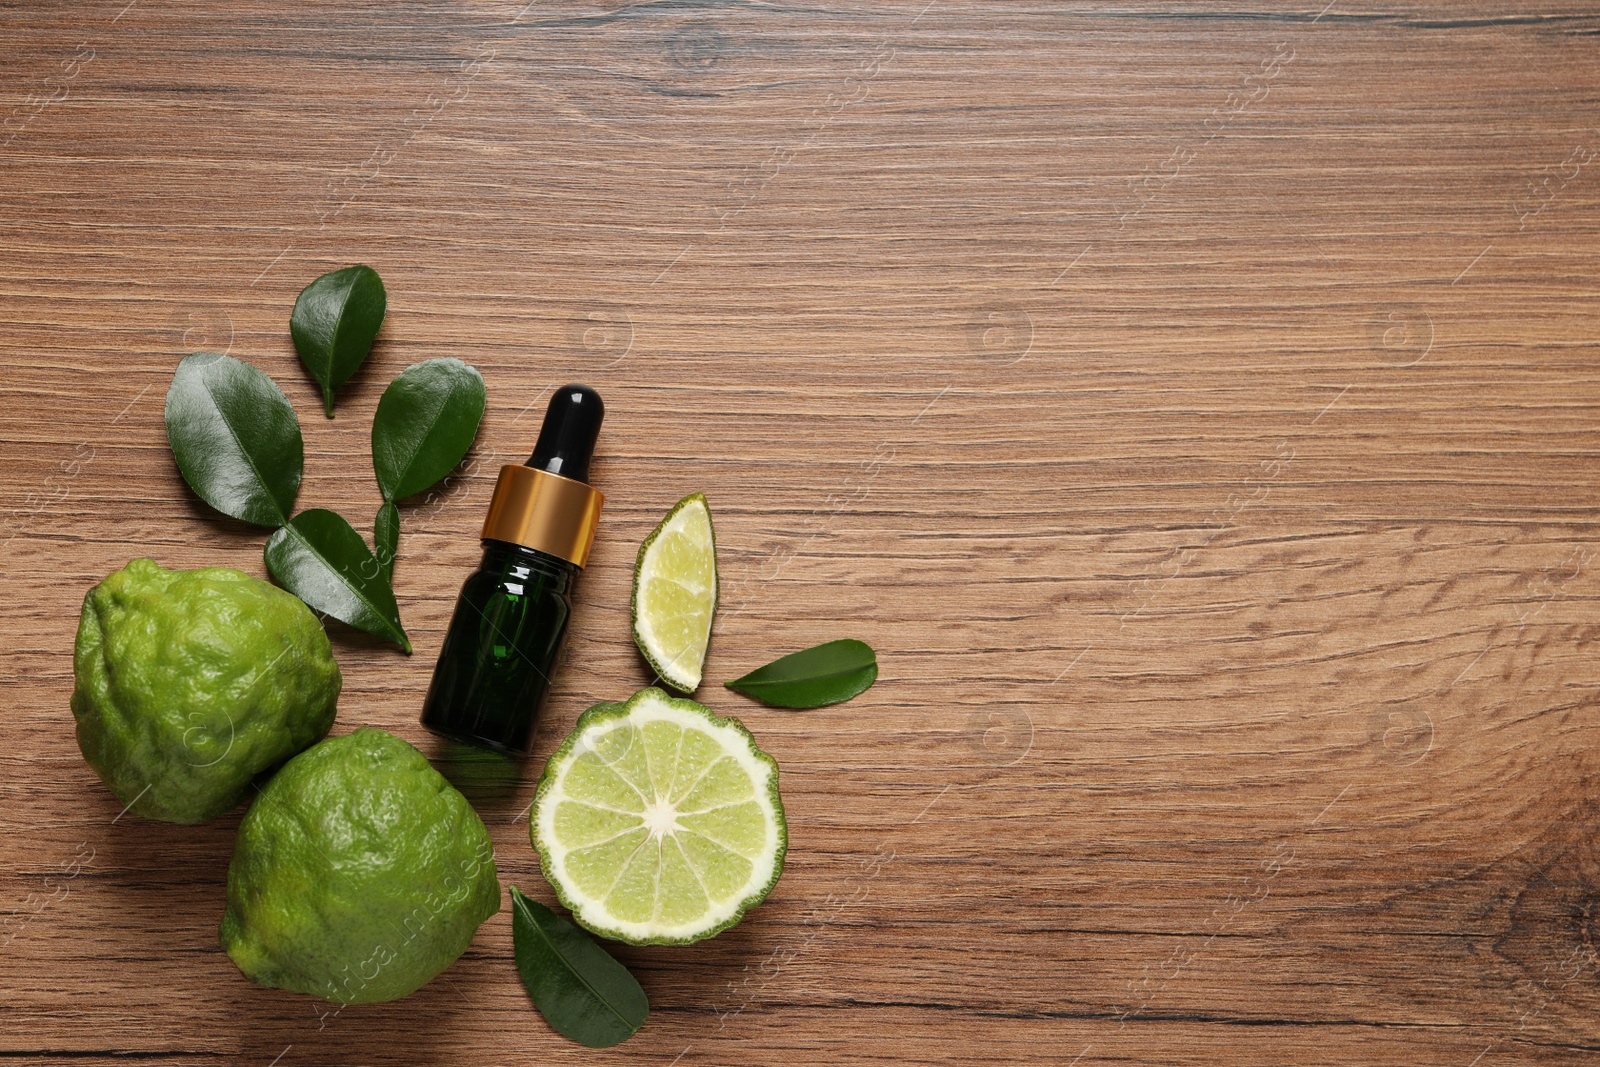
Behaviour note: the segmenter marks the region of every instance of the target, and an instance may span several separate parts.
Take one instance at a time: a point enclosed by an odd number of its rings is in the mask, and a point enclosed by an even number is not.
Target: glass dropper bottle
[[[422,724],[442,736],[516,755],[528,752],[570,617],[572,582],[587,561],[604,496],[588,484],[590,462],[605,410],[599,394],[583,384],[561,387],[551,398],[533,454],[525,464],[502,467],[481,534],[484,550],[480,567],[465,580],[448,629],[422,713]]]

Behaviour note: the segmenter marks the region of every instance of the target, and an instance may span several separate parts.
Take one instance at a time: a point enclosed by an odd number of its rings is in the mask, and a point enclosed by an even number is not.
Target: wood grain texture
[[[833,4],[309,3],[88,0],[0,6],[0,705],[0,1059],[7,1063],[382,1064],[1407,1064],[1587,1064],[1600,1049],[1596,728],[1600,376],[1595,273],[1600,250],[1600,18],[1579,2],[1502,8],[1466,3]],[[490,409],[469,465],[442,494],[406,507],[396,586],[416,656],[336,632],[346,684],[335,731],[379,724],[420,745],[469,788],[493,834],[503,879],[548,902],[522,816],[543,758],[587,703],[620,697],[648,679],[627,636],[628,580],[635,546],[674,499],[702,489],[715,507],[725,589],[703,696],[744,719],[781,762],[793,846],[775,895],[732,932],[688,949],[623,950],[653,999],[648,1027],[617,1050],[590,1053],[551,1034],[516,981],[505,912],[446,975],[403,1003],[343,1009],[247,983],[215,944],[236,814],[193,828],[124,817],[78,755],[67,706],[77,605],[92,583],[133,556],[261,572],[262,534],[208,513],[182,486],[164,442],[160,400],[180,356],[204,348],[251,359],[284,385],[306,426],[305,507],[335,507],[367,531],[379,500],[367,460],[370,413],[392,373],[428,356],[459,356],[486,374]],[[610,411],[595,475],[608,507],[537,751],[515,783],[482,783],[419,728],[417,711],[498,465],[528,449],[547,390],[572,379],[600,388]],[[391,311],[372,358],[327,422],[288,341],[289,308],[310,277],[355,261],[382,271]],[[753,706],[716,686],[780,653],[844,634],[871,640],[884,666],[879,684],[852,704],[797,715]]]

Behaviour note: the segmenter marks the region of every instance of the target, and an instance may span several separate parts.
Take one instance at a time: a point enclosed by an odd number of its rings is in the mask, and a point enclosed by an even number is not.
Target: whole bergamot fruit
[[[75,687],[70,701],[84,758],[118,797],[138,814],[171,822],[196,823],[227,812],[239,803],[253,779],[326,735],[333,721],[342,678],[323,627],[302,601],[275,586],[232,569],[165,570],[150,559],[135,559],[97,584],[85,597],[74,652]]]
[[[479,925],[499,910],[501,896],[488,832],[468,801],[410,744],[383,730],[362,727],[350,735],[327,739],[291,760],[262,789],[241,824],[228,876],[227,906],[221,925],[221,946],[244,974],[262,985],[310,993],[341,1004],[389,1001],[413,993],[456,960],[469,945]]]

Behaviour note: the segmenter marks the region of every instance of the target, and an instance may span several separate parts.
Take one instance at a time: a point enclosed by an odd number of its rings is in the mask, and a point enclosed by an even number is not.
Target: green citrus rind
[[[777,762],[758,747],[754,737],[737,718],[721,718],[699,703],[650,687],[637,692],[625,702],[597,704],[586,710],[546,763],[530,813],[530,838],[540,858],[541,871],[578,924],[602,937],[634,945],[688,944],[709,938],[739,923],[746,913],[765,899],[780,878],[787,849],[787,825],[779,789]],[[565,792],[565,777],[579,756],[604,752],[599,744],[616,728],[631,724],[642,738],[645,723],[664,721],[686,728],[690,725],[718,741],[721,751],[696,781],[678,793],[678,801],[684,800],[711,769],[730,756],[750,775],[751,801],[764,804],[764,826],[770,835],[746,882],[695,920],[681,923],[639,922],[617,918],[601,900],[579,888],[565,861],[574,850],[557,841],[556,818],[560,802],[574,799]],[[676,844],[678,834],[700,835],[677,825],[668,833]],[[618,864],[617,878],[632,859],[632,853]],[[615,835],[621,838],[644,826],[642,813],[639,826]],[[660,867],[657,868],[657,915],[659,911]],[[651,834],[644,843],[660,839]],[[606,762],[609,769],[621,760]],[[679,785],[674,777],[668,789]]]
[[[292,759],[264,785],[240,825],[228,871],[226,905],[219,932],[222,947],[242,973],[260,985],[303,992],[338,1004],[377,1003],[410,995],[456,961],[468,948],[481,924],[500,910],[501,894],[490,835],[473,807],[414,746],[387,731],[363,726],[352,734],[326,739]]]
[[[716,569],[715,530],[709,506],[703,493],[693,493],[677,502],[644,540],[639,549],[633,573],[630,613],[633,638],[642,655],[661,681],[685,694],[692,694],[700,683],[720,591],[720,584]],[[690,664],[666,661],[664,654],[641,626],[640,595],[642,575],[651,550],[663,533],[680,513],[687,508],[697,506],[703,511],[710,536],[712,585],[711,608],[706,624],[706,632],[697,662]]]

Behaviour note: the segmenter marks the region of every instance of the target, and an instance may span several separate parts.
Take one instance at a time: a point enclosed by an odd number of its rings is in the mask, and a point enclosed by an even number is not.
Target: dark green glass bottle
[[[424,725],[443,736],[517,755],[526,754],[532,742],[540,710],[549,689],[570,615],[573,581],[587,559],[604,497],[587,484],[588,467],[605,409],[598,394],[584,385],[568,385],[553,395],[534,453],[526,464],[503,466],[482,532],[484,552],[480,567],[465,581],[442,647],[422,715]]]

